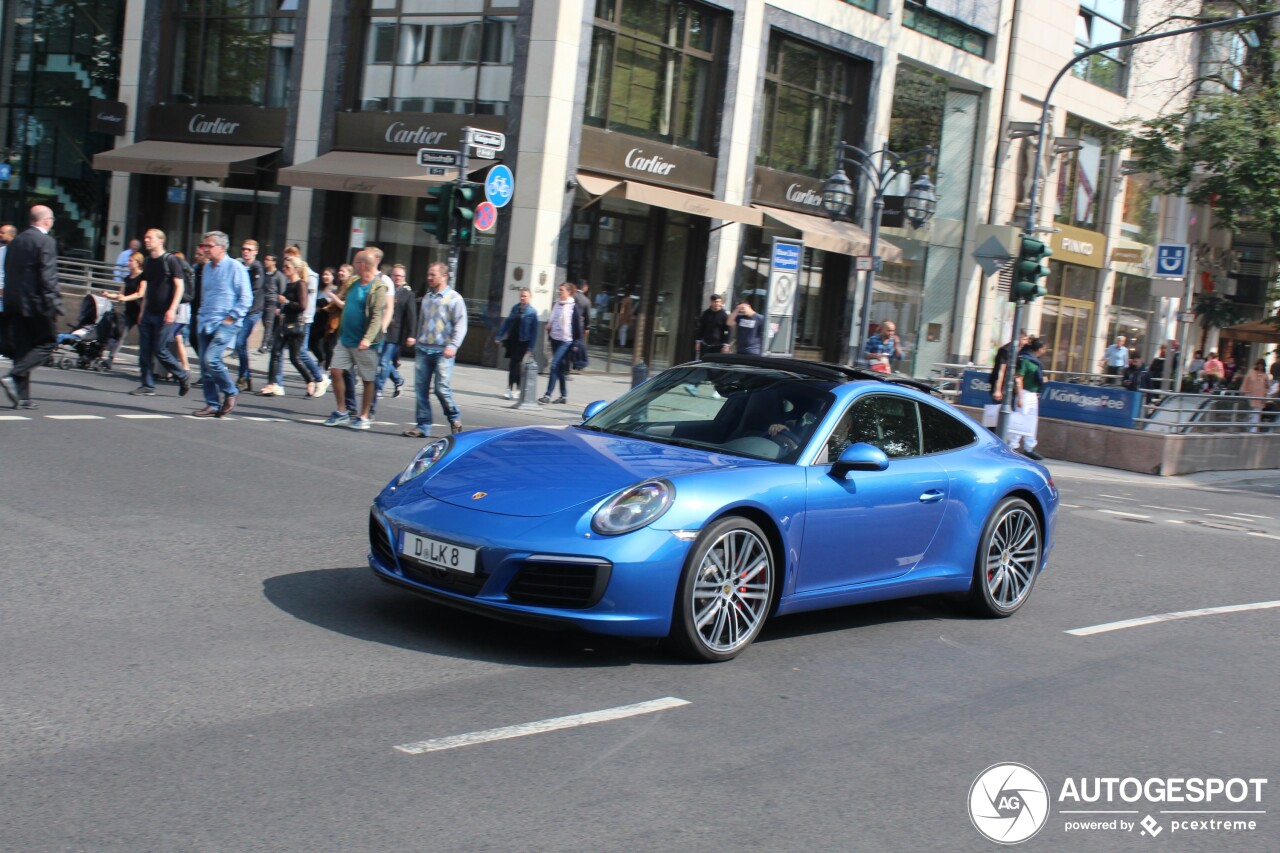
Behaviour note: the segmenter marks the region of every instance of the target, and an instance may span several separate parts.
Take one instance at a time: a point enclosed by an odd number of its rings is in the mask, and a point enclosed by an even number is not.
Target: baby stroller
[[[123,318],[115,311],[111,302],[102,296],[92,295],[83,300],[80,316],[71,333],[57,335],[58,348],[50,355],[50,363],[64,370],[76,367],[106,372],[109,366],[108,359],[104,355],[108,343],[123,332]]]

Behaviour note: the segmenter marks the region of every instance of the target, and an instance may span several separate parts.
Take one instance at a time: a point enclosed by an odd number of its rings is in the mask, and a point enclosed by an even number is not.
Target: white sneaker
[[[510,388],[505,390],[503,395],[504,399],[509,400],[513,399],[513,394]]]
[[[320,397],[325,396],[331,385],[331,380],[329,376],[325,374],[319,382],[315,396]]]
[[[276,385],[273,391],[273,396],[285,396],[285,391],[282,385]]]

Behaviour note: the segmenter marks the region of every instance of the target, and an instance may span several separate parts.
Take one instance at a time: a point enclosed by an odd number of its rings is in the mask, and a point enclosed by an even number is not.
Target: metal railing
[[[1153,391],[1143,391],[1143,416],[1135,420],[1135,428],[1145,431],[1172,434],[1220,434],[1243,433],[1280,434],[1280,399],[1247,397],[1233,391],[1205,394]],[[1259,410],[1253,407],[1254,401],[1275,407],[1277,411]]]
[[[62,256],[58,258],[58,276],[61,287],[69,293],[82,295],[91,289],[117,291],[121,284],[115,280],[116,268],[114,264],[109,262],[93,261]]]

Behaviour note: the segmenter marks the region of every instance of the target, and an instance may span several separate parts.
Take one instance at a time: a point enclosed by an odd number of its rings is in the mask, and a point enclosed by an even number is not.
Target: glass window
[[[867,443],[879,448],[891,458],[917,456],[921,454],[919,421],[916,402],[907,398],[888,394],[876,394],[857,400],[848,410],[830,437],[828,445],[828,460],[835,460],[844,449],[855,443]]]
[[[923,442],[923,449],[925,454],[944,452],[961,448],[973,443],[976,439],[973,431],[961,421],[937,408],[929,405],[919,405]]]
[[[771,35],[762,100],[758,116],[761,145],[757,155],[757,164],[789,172],[824,178],[833,171],[835,144],[860,135],[855,129],[854,104],[854,82],[859,79],[857,60],[775,32]]]
[[[1075,51],[1077,55],[1096,46],[1122,40],[1129,35],[1129,27],[1126,23],[1126,0],[1081,0],[1075,27]],[[1073,75],[1113,92],[1124,94],[1127,82],[1126,66],[1129,50],[1113,48],[1079,62],[1072,67]]]
[[[985,56],[987,51],[987,36],[983,33],[932,11],[914,0],[905,0],[903,11],[903,22],[906,27],[975,55]]]
[[[363,61],[355,107],[360,110],[505,115],[510,96],[515,36],[515,17],[484,13],[510,5],[478,0],[427,3],[420,0],[381,0],[371,6],[377,10],[364,20],[362,38]]]
[[[168,100],[180,103],[231,104],[265,107],[285,107],[287,103],[296,29],[295,11],[290,5],[246,0],[218,0],[206,4],[174,2],[171,7],[173,53]]]
[[[589,66],[584,121],[588,124],[714,153],[719,123],[724,58],[722,14],[683,0],[597,0]]]
[[[1058,189],[1055,216],[1055,221],[1095,230],[1102,230],[1105,224],[1102,202],[1111,196],[1106,190],[1109,179],[1108,163],[1110,159],[1106,154],[1106,131],[1073,118],[1067,121],[1066,136],[1080,140],[1080,148],[1063,154],[1058,163]]]

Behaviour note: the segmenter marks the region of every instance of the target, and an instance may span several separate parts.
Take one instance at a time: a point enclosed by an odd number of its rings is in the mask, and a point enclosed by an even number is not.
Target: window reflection
[[[175,3],[173,7],[173,57],[169,100],[180,103],[228,104],[266,107],[283,107],[287,105],[289,77],[295,43],[296,23],[293,4],[270,2],[266,0],[215,0],[206,4]]]

